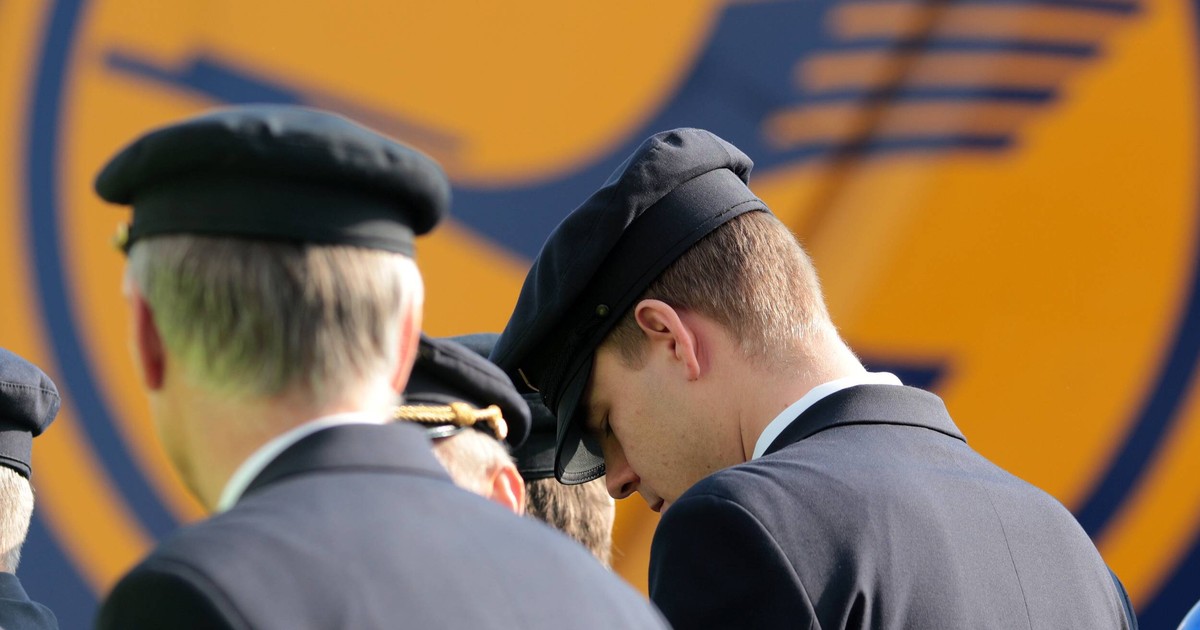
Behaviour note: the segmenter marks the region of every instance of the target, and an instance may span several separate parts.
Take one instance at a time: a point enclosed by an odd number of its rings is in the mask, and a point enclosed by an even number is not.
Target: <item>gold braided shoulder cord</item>
[[[444,406],[402,405],[394,408],[393,417],[396,420],[436,425],[449,424],[460,427],[474,427],[482,422],[499,441],[507,438],[508,428],[498,405],[491,405],[484,409],[479,409],[463,402],[455,402]]]

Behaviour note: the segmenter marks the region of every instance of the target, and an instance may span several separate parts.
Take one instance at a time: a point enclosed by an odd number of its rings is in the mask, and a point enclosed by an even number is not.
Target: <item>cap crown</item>
[[[19,356],[5,349],[0,349],[0,464],[14,469],[26,477],[30,476],[32,438],[42,433],[55,418],[60,408],[61,401],[56,386],[41,369]]]
[[[191,233],[334,244],[348,244],[412,254],[412,237],[429,231],[449,212],[450,185],[439,165],[419,151],[335,114],[302,107],[270,105],[252,105],[217,110],[146,133],[118,152],[102,169],[94,184],[103,200],[135,207],[126,248],[139,238],[156,234]]]

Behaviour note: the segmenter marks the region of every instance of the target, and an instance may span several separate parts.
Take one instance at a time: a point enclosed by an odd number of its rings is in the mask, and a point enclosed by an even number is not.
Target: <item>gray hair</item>
[[[19,564],[22,548],[28,532],[34,505],[33,490],[29,480],[13,469],[6,467],[0,467],[0,571],[15,573]]]
[[[269,242],[188,235],[150,237],[135,243],[129,255],[126,280],[134,283],[147,301],[166,349],[179,360],[185,377],[214,391],[236,399],[263,397],[294,391],[304,392],[318,405],[368,380],[378,378],[397,361],[401,320],[407,303],[423,301],[423,285],[412,259],[395,253],[353,247]]]
[[[447,470],[456,485],[476,494],[487,496],[491,489],[491,472],[497,468],[513,462],[505,445],[492,437],[478,430],[467,429],[445,438],[435,439],[433,453]]]

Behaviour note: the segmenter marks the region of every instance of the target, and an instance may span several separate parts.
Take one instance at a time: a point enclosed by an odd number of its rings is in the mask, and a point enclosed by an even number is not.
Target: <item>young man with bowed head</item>
[[[824,304],[816,272],[797,240],[746,186],[752,163],[739,149],[703,130],[681,129],[654,135],[552,233],[535,262],[491,360],[538,390],[558,419],[556,476],[568,484],[606,476],[610,494],[620,499],[638,492],[662,517],[651,547],[650,596],[676,628],[1128,628],[1126,597],[1072,514],[1047,494],[1001,469],[970,448],[938,396],[903,385],[891,374],[868,373],[838,334]]]
[[[106,201],[134,206],[125,244],[129,256],[125,285],[134,354],[158,436],[183,480],[215,515],[170,537],[120,581],[102,605],[99,629],[186,628],[326,629],[511,627],[560,628],[564,623],[589,628],[657,628],[661,621],[643,599],[593,563],[578,547],[453,484],[432,454],[429,441],[419,427],[388,422],[398,392],[404,389],[417,350],[424,288],[413,258],[413,238],[432,229],[449,209],[449,185],[441,169],[423,154],[338,116],[295,106],[248,106],[219,110],[150,132],[119,152],[100,173],[95,188]]]

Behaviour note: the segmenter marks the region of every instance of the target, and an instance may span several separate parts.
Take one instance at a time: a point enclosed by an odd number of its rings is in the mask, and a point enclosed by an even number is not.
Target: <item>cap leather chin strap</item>
[[[421,405],[407,405],[397,406],[393,411],[393,419],[428,425],[446,425],[462,428],[478,428],[482,425],[486,426],[489,433],[499,441],[503,441],[508,436],[508,427],[500,409],[496,404],[483,409],[476,408],[466,403],[455,402],[448,405],[429,406]]]

